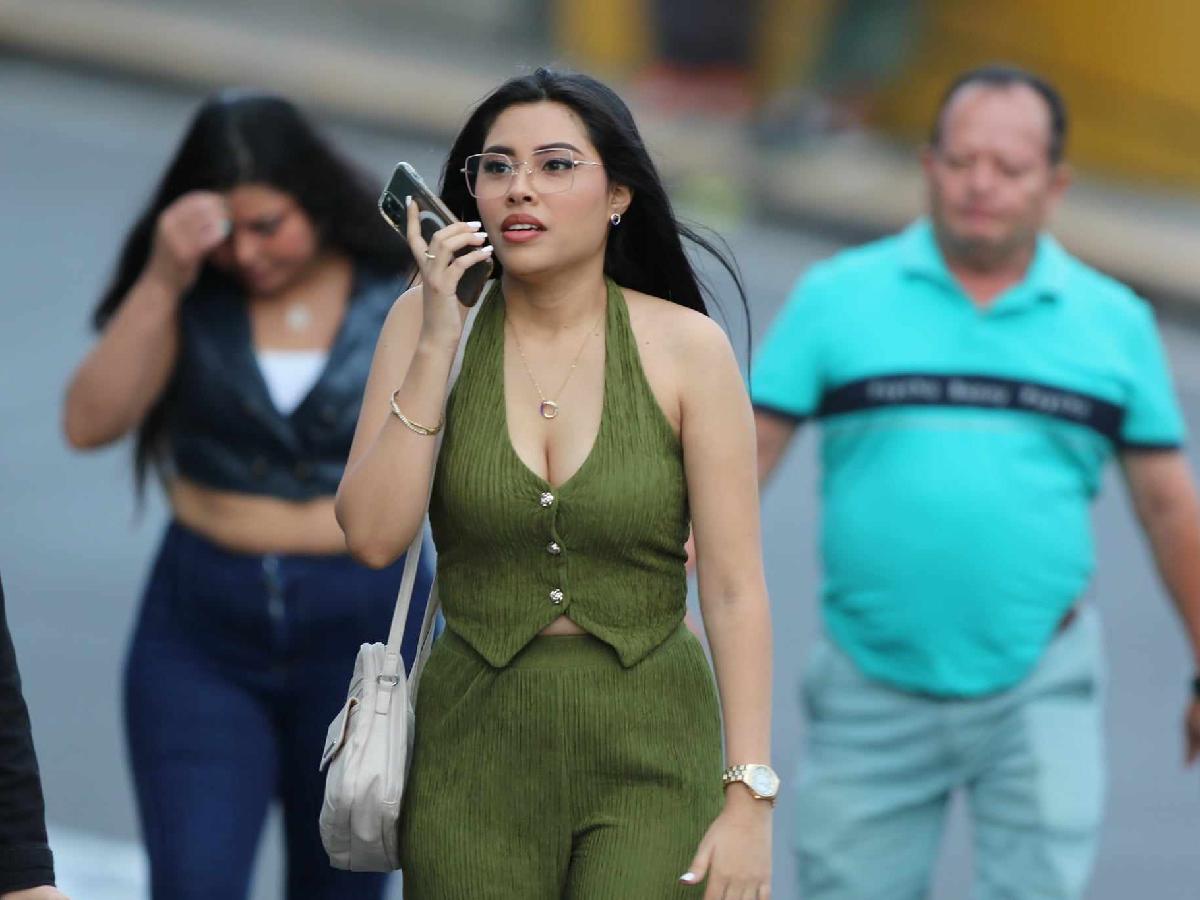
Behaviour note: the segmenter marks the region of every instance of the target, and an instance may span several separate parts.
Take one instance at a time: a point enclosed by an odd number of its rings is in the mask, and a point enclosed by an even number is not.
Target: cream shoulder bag
[[[422,623],[411,672],[407,677],[400,651],[418,567],[424,529],[420,528],[407,552],[400,588],[386,644],[363,644],[359,650],[346,702],[329,727],[319,768],[326,773],[324,800],[318,822],[322,841],[333,868],[357,871],[391,871],[399,868],[398,845],[398,822],[413,743],[417,684],[431,648],[432,627],[438,607],[436,583],[432,589]],[[456,381],[468,337],[482,301],[470,309],[449,382]]]

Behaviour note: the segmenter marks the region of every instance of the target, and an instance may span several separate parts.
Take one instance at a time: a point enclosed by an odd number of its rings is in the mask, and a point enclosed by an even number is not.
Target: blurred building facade
[[[919,140],[926,134],[930,114],[947,82],[959,71],[988,62],[1010,62],[1033,69],[1056,83],[1068,98],[1073,116],[1072,159],[1087,170],[1200,191],[1200,57],[1195,50],[1195,35],[1200,33],[1200,5],[1189,0],[1125,1],[1099,4],[1086,0],[854,0],[762,0],[755,66],[756,85],[765,98],[814,77],[825,42],[835,37],[836,19],[858,5],[860,17],[888,15],[897,28],[913,29],[891,37],[906,50],[895,74],[876,85],[871,124],[896,137]],[[643,0],[563,0],[557,20],[557,41],[574,61],[617,75],[629,75],[646,65],[653,52]]]
[[[918,48],[902,78],[885,90],[880,110],[880,124],[904,136],[922,135],[938,95],[953,73],[983,61],[1000,60],[1022,64],[1053,80],[1068,99],[1073,117],[1070,154],[1077,166],[1127,179],[1143,180],[1200,191],[1200,58],[1195,41],[1200,31],[1200,4],[1186,0],[1154,0],[1096,3],[1089,0],[1007,0],[989,3],[984,0],[926,0],[928,10],[920,30]]]
[[[920,177],[911,157],[913,144],[924,139],[940,93],[956,72],[995,61],[1025,65],[1060,85],[1073,114],[1068,154],[1081,176],[1055,220],[1054,230],[1073,252],[1157,297],[1179,299],[1200,312],[1200,257],[1191,250],[1200,240],[1200,58],[1189,45],[1200,28],[1200,5],[1191,0],[1054,0],[633,0],[167,0],[1,0],[0,48],[119,70],[136,77],[210,87],[251,85],[286,93],[308,107],[444,141],[456,132],[469,109],[502,79],[541,64],[573,66],[611,81],[630,102],[678,203],[722,228],[752,215],[825,226],[837,233],[865,237],[899,228],[923,209]],[[717,66],[671,59],[675,24],[692,41],[711,33]]]
[[[251,17],[261,24],[275,23],[289,30],[331,30],[336,33],[372,35],[382,44],[391,36],[401,38],[406,49],[411,39],[427,38],[441,45],[460,37],[465,52],[487,47],[503,46],[515,54],[546,48],[552,33],[548,17],[554,0],[347,0],[240,0],[121,0],[129,3],[159,10],[171,9],[190,13],[202,9],[209,14]]]

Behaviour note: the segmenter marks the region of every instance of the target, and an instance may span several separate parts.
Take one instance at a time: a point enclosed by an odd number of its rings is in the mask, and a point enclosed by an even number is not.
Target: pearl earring
[[[622,218],[620,212],[614,212],[610,217],[610,221],[613,227],[620,225]]]

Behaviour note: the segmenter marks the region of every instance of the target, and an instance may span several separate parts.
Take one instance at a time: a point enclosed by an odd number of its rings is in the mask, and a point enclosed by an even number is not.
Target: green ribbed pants
[[[705,831],[722,806],[720,720],[711,669],[698,641],[683,626],[637,665],[625,669],[609,646],[590,636],[537,636],[506,668],[494,669],[450,630],[437,641],[419,687],[415,749],[405,795],[400,838],[406,900],[616,900],[696,897],[696,890],[679,884]]]

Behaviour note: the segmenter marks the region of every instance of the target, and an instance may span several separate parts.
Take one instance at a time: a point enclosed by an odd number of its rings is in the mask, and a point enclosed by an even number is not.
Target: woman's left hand
[[[754,799],[742,786],[732,785],[727,790],[725,807],[709,827],[700,844],[687,873],[680,879],[684,884],[699,885],[708,878],[703,900],[767,900],[770,896],[772,845],[772,806],[765,800]]]

